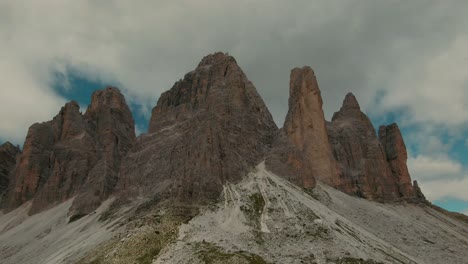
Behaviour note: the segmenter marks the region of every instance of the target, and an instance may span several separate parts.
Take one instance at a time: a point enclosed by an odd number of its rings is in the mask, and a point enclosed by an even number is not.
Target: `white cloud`
[[[468,88],[468,75],[464,69],[468,68],[468,50],[465,49],[468,44],[468,33],[464,32],[457,37],[442,51],[438,53],[432,54],[431,58],[424,61],[419,61],[413,62],[403,68],[401,75],[399,75],[393,88],[384,98],[382,106],[387,109],[392,109],[402,107],[407,108],[412,121],[419,123],[426,122],[431,122],[446,125],[464,125],[468,124]]]
[[[132,98],[150,109],[155,103],[160,93],[170,88],[174,82],[194,67],[203,55],[219,50],[233,54],[263,95],[277,122],[281,124],[287,109],[289,70],[295,66],[310,65],[314,67],[322,88],[325,111],[328,117],[338,108],[346,92],[351,91],[357,95],[363,108],[372,111],[405,108],[408,121],[416,122],[429,121],[455,127],[465,123],[468,119],[465,88],[467,62],[466,58],[467,28],[465,16],[468,5],[465,1],[454,1],[452,5],[444,5],[437,1],[411,1],[404,4],[391,2],[323,0],[312,1],[299,1],[293,5],[280,1],[176,1],[91,1],[24,0],[0,2],[0,68],[10,68],[8,74],[2,73],[2,81],[10,86],[1,85],[2,95],[15,89],[25,95],[31,94],[40,99],[30,104],[17,99],[15,111],[30,109],[29,113],[18,116],[18,125],[10,129],[4,124],[10,121],[4,114],[0,120],[0,135],[9,138],[16,138],[24,134],[31,120],[42,120],[55,114],[61,101],[49,88],[52,71],[64,71],[66,65],[88,78],[119,82]],[[372,104],[378,90],[386,91],[381,105]],[[0,104],[0,112],[12,111],[12,107]],[[12,60],[19,66],[11,65]]]
[[[421,155],[416,157],[410,157],[408,160],[408,166],[412,173],[415,178],[427,181],[437,179],[444,179],[444,180],[462,177],[463,169],[462,165],[458,162],[447,158],[435,158]]]
[[[433,201],[445,198],[454,198],[462,200],[468,202],[468,194],[467,190],[468,182],[468,175],[465,175],[465,177],[461,179],[455,179],[443,180],[445,179],[430,181],[421,181],[420,185],[423,192],[430,201]]]
[[[410,157],[408,160],[408,165],[412,178],[418,180],[423,192],[430,201],[438,200],[444,198],[455,198],[468,202],[468,171],[458,161],[445,157],[439,157],[423,156],[421,155],[416,157]]]

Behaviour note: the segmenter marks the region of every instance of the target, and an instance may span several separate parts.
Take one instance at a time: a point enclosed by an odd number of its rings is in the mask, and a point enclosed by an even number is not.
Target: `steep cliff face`
[[[45,123],[35,124],[30,127],[19,162],[16,167],[14,187],[10,199],[11,206],[15,207],[35,197],[31,211],[35,212],[52,204],[60,202],[68,198],[78,182],[83,181],[90,167],[95,164],[96,160],[94,156],[94,145],[91,137],[86,131],[86,124],[79,110],[77,102],[70,102],[65,105],[54,119]],[[61,191],[56,190],[60,187]]]
[[[356,98],[351,93],[345,97],[340,111],[336,112],[328,126],[328,132],[334,155],[341,168],[341,181],[337,188],[349,194],[356,195],[367,199],[381,201],[399,201],[403,200],[415,202],[426,201],[417,185],[413,187],[406,163],[407,157],[406,147],[399,129],[396,124],[380,127],[378,138],[372,124],[368,118],[361,110]]]
[[[0,203],[1,203],[3,196],[7,190],[11,179],[11,173],[15,166],[17,157],[20,153],[20,149],[9,142],[6,142],[0,146]]]
[[[78,103],[74,102],[67,103],[51,121],[32,125],[29,130],[21,156],[15,170],[14,179],[11,184],[9,199],[9,207],[15,207],[29,200],[33,200],[30,213],[35,213],[81,193],[93,191],[94,195],[103,198],[109,194],[115,185],[120,159],[130,146],[135,137],[133,119],[123,97],[117,89],[108,87],[104,90],[95,92],[93,96],[91,105],[85,115],[80,114]],[[100,203],[93,200],[91,208]],[[81,202],[88,204],[91,200]]]
[[[386,157],[395,181],[398,187],[399,197],[409,198],[414,197],[415,195],[407,165],[407,157],[408,157],[405,144],[399,128],[397,124],[393,122],[393,124],[386,126],[381,126],[379,129],[379,139],[385,151]]]
[[[120,167],[122,159],[132,146],[135,141],[135,126],[131,111],[127,105],[124,97],[117,88],[108,87],[104,90],[99,90],[93,93],[91,103],[83,117],[87,122],[88,130],[92,132],[95,143],[97,162],[88,173],[86,180],[70,210],[70,214],[78,217],[91,212],[100,205],[101,201],[107,198],[114,190],[118,179]]]
[[[328,138],[325,119],[322,107],[322,98],[314,72],[310,67],[304,67],[302,68],[296,68],[291,71],[290,84],[289,110],[287,114],[283,128],[288,138],[303,154],[305,159],[310,166],[310,176],[320,180],[331,185],[337,185],[337,169],[332,153]],[[305,182],[313,181],[305,178]]]
[[[253,85],[244,74],[232,56],[221,53],[205,56],[196,69],[188,73],[168,91],[162,94],[156,106],[153,110],[149,128],[149,134],[141,136],[137,141],[135,148],[131,151],[122,165],[121,173],[123,177],[119,185],[119,190],[146,195],[150,194],[192,202],[201,202],[218,197],[225,183],[230,182],[237,182],[262,159],[271,145],[274,133],[277,129],[269,112]]]
[[[341,167],[341,182],[338,188],[347,193],[373,200],[390,200],[398,198],[398,189],[394,181],[392,173],[387,163],[385,152],[368,117],[362,112],[356,98],[350,93],[346,95],[340,111],[336,112],[333,117],[328,129],[331,144],[333,148],[334,155]]]
[[[291,141],[283,129],[279,129],[275,135],[272,147],[268,153],[265,160],[265,164],[268,169],[274,173],[304,188],[311,188],[315,187],[316,183],[311,166],[311,164],[302,151],[295,145]]]

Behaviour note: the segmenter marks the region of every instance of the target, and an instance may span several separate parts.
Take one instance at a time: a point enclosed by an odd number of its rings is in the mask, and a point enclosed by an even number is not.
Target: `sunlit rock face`
[[[337,185],[337,169],[332,153],[328,138],[325,119],[322,107],[323,104],[320,90],[314,73],[311,68],[306,66],[302,68],[295,68],[291,71],[290,78],[290,83],[289,110],[287,114],[283,128],[290,141],[303,153],[305,161],[308,163],[311,177],[304,179],[305,185],[312,185],[312,177],[322,181],[331,185]]]

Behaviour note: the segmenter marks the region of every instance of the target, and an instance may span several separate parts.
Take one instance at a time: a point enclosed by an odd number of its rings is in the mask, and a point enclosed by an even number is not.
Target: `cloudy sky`
[[[433,1],[429,0],[394,0],[390,1],[360,0],[328,0],[284,1],[263,0],[211,1],[121,1],[7,0],[0,2],[0,71],[1,85],[0,108],[0,140],[22,144],[30,124],[51,119],[67,100],[75,99],[85,108],[93,90],[109,84],[116,85],[123,90],[132,107],[140,132],[145,132],[150,111],[161,92],[168,89],[187,72],[193,69],[204,55],[217,51],[225,51],[233,55],[260,92],[280,127],[287,111],[289,73],[292,67],[309,65],[315,69],[322,92],[327,119],[338,109],[345,94],[350,91],[358,97],[360,104],[376,125],[397,121],[402,129],[410,152],[409,164],[412,177],[418,180],[430,200],[451,210],[468,212],[468,2],[464,0]]]

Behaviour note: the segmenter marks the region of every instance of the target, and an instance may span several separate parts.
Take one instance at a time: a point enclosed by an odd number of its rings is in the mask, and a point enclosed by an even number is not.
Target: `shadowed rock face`
[[[415,195],[406,164],[407,155],[405,146],[400,132],[396,124],[381,127],[378,139],[375,130],[367,116],[361,112],[360,107],[355,97],[350,93],[346,97],[340,110],[333,115],[332,122],[328,124],[328,131],[333,153],[340,166],[341,172],[341,181],[337,188],[349,194],[356,195],[368,199],[382,201],[415,200]]]
[[[145,195],[151,194],[196,203],[219,197],[224,182],[237,182],[261,161],[271,145],[274,134],[277,129],[269,112],[253,85],[244,74],[233,57],[221,52],[204,57],[196,69],[188,73],[168,91],[162,94],[153,110],[149,128],[149,134],[139,137],[134,148],[123,162],[121,172],[122,177],[118,190]]]
[[[20,149],[9,142],[6,142],[0,146],[0,203],[3,196],[7,190],[8,186],[10,182],[11,173],[15,166],[17,157],[20,153]]]
[[[263,159],[269,170],[305,188],[314,188],[317,179],[349,194],[379,201],[426,201],[417,183],[412,184],[406,164],[407,157],[406,148],[398,128],[395,124],[380,127],[378,138],[371,123],[352,94],[347,95],[340,110],[334,114],[332,122],[327,123],[324,118],[321,95],[314,73],[310,67],[296,68],[291,71],[289,109],[283,128],[278,130],[268,110],[255,88],[231,56],[221,52],[204,57],[195,70],[188,73],[169,90],[161,95],[152,113],[148,133],[135,138],[133,117],[119,89],[110,87],[95,92],[85,115],[81,114],[77,102],[67,103],[51,121],[31,125],[22,152],[8,144],[0,147],[0,198],[4,192],[2,207],[13,208],[32,199],[31,213],[35,213],[76,196],[69,212],[70,219],[75,219],[91,212],[113,193],[123,197],[153,197],[155,202],[164,201],[182,202],[182,206],[205,203],[217,199],[226,182],[237,183]]]
[[[304,155],[304,160],[308,163],[310,170],[307,178],[303,179],[304,185],[313,185],[313,177],[331,185],[336,185],[337,175],[336,166],[328,139],[326,124],[322,107],[322,98],[314,72],[310,67],[304,67],[291,70],[290,85],[289,110],[287,114],[283,128],[285,133],[289,139]]]
[[[91,104],[84,115],[87,122],[88,129],[93,132],[93,136],[95,140],[96,156],[98,161],[89,172],[85,183],[81,189],[79,194],[74,201],[70,210],[70,215],[80,216],[91,212],[100,205],[101,201],[107,198],[114,190],[117,183],[121,163],[122,159],[132,146],[135,141],[135,131],[134,122],[131,111],[127,105],[124,97],[118,89],[108,87],[108,88],[94,92],[92,96]]]
[[[53,120],[31,126],[24,144],[24,148],[16,168],[9,196],[9,207],[15,207],[33,198],[31,213],[35,213],[79,194],[84,195],[75,201],[74,211],[82,210],[87,211],[94,209],[114,188],[119,167],[120,159],[130,147],[135,137],[133,119],[123,97],[117,88],[110,88],[93,93],[92,102],[86,114],[82,115],[76,102],[67,103]]]
[[[397,124],[393,123],[393,124],[386,126],[381,126],[379,129],[379,138],[381,143],[384,148],[387,160],[389,165],[395,181],[398,187],[399,195],[401,197],[410,198],[415,195],[411,181],[410,175],[407,166],[407,153],[405,144],[402,137],[401,133]]]
[[[284,131],[283,129],[279,129],[275,136],[271,150],[267,155],[265,161],[266,168],[270,171],[304,188],[311,188],[315,187],[316,183],[315,179],[312,173],[311,163],[304,157],[306,157],[300,149],[295,145],[291,141]]]
[[[351,93],[347,95],[339,112],[335,113],[329,126],[329,134],[331,143],[335,157],[341,167],[341,182],[338,188],[342,191],[372,200],[390,200],[398,197],[398,190],[394,183],[393,176],[387,163],[384,150],[377,137],[375,130],[367,116],[361,112],[359,105],[355,97]]]

